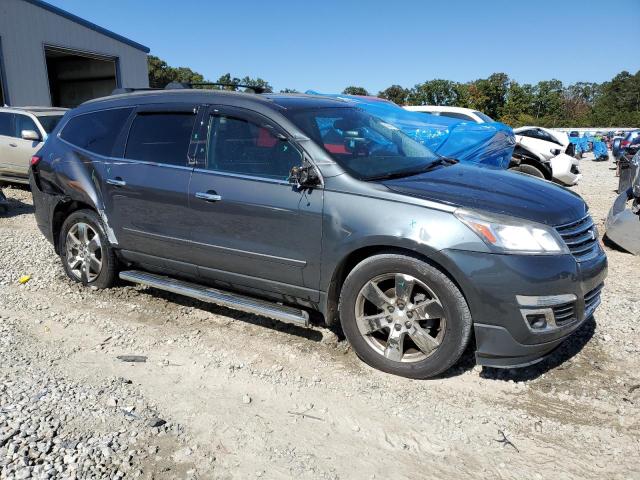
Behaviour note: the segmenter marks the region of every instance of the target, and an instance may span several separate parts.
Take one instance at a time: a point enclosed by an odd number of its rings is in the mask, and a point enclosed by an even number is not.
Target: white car
[[[47,136],[55,127],[67,109],[44,107],[22,107],[18,108],[2,107],[0,111],[0,180],[15,183],[28,183],[28,174],[31,157],[40,149]]]
[[[516,144],[524,148],[539,157],[541,161],[550,161],[553,179],[565,185],[574,185],[578,183],[581,177],[578,166],[579,161],[566,153],[570,143],[568,135],[566,133],[535,126],[526,126],[514,129]]]
[[[479,111],[467,108],[459,107],[426,105],[424,106],[408,106],[402,107],[407,110],[417,112],[422,112],[440,116],[448,117],[476,123],[480,123],[495,122],[492,118],[485,114]]]
[[[516,141],[539,152],[546,158],[549,159],[561,153],[566,153],[566,150],[570,143],[568,135],[564,132],[554,131],[543,127],[525,126],[513,130],[516,137]]]

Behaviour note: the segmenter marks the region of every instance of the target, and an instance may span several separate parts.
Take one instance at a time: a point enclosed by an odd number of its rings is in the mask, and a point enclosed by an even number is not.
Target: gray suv
[[[328,325],[338,321],[359,358],[382,371],[413,378],[428,378],[451,368],[474,337],[478,364],[500,367],[531,365],[549,353],[591,316],[598,305],[608,264],[586,204],[578,195],[549,182],[506,171],[474,168],[437,155],[389,124],[339,100],[303,95],[254,94],[203,90],[163,90],[122,94],[87,102],[65,116],[32,163],[30,178],[39,228],[54,246],[70,279],[90,286],[109,287],[119,278],[308,327],[310,310],[319,312]]]

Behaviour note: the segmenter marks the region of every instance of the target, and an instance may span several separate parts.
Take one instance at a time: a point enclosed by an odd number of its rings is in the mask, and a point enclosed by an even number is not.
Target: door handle
[[[221,196],[214,192],[197,192],[195,195],[196,198],[204,200],[210,202],[214,202],[222,200]]]
[[[126,181],[125,181],[120,178],[115,178],[117,179],[107,179],[106,182],[107,184],[115,186],[122,187],[126,186]]]
[[[18,145],[14,143],[10,143],[9,146],[14,147],[18,147]]]

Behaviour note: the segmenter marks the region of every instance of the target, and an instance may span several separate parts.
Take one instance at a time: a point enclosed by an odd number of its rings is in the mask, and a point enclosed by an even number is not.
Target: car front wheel
[[[438,269],[414,257],[395,254],[385,254],[372,257],[358,264],[347,277],[342,288],[340,303],[340,318],[344,332],[358,356],[369,365],[386,372],[411,378],[428,378],[446,371],[459,359],[469,341],[472,321],[468,307],[461,293],[452,281]]]
[[[80,210],[71,214],[65,221],[62,227],[59,239],[59,248],[60,254],[66,274],[74,281],[99,288],[108,288],[114,284],[116,277],[116,260],[114,252],[109,243],[100,219],[96,213],[90,210]]]

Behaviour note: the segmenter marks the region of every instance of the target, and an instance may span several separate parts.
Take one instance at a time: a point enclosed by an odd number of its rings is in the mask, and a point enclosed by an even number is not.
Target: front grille
[[[577,261],[585,261],[594,258],[598,253],[598,249],[597,230],[589,214],[583,218],[575,222],[555,227],[557,231],[564,240],[570,251]]]
[[[557,326],[561,326],[576,320],[575,307],[575,302],[570,302],[551,307],[553,311],[555,321]]]
[[[601,291],[604,285],[600,283],[600,285],[586,294],[584,298],[585,306],[585,317],[590,316],[598,305],[600,304]]]

